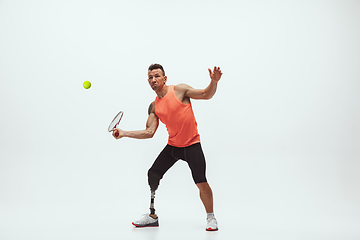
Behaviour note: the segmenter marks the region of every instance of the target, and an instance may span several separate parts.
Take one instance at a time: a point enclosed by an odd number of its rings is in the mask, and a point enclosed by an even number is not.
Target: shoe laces
[[[140,219],[138,220],[141,221],[146,221],[149,217],[149,215],[147,214],[142,214]]]
[[[147,214],[142,214],[142,216],[140,220],[138,221],[144,221],[146,223],[150,223],[154,221],[152,220],[156,220],[149,215],[151,214],[145,213]]]
[[[217,223],[215,222],[217,222],[215,217],[213,216],[209,217],[208,216],[207,221],[208,223],[213,222]]]

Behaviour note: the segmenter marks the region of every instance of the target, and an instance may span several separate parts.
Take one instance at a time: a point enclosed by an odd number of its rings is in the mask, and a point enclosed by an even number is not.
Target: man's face
[[[148,71],[148,81],[151,87],[154,91],[158,91],[157,90],[162,88],[165,85],[167,78],[166,76],[163,76],[163,73],[161,69],[156,69]]]

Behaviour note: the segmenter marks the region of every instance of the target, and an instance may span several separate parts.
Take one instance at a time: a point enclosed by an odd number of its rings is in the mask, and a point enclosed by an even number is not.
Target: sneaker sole
[[[142,228],[147,227],[159,227],[159,225],[157,224],[151,225],[151,224],[143,226],[135,224],[133,221],[132,223],[134,226]]]
[[[218,229],[207,228],[206,231],[218,231]]]

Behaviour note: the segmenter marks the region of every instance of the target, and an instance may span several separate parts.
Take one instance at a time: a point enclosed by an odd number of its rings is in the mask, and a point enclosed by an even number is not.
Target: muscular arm
[[[149,115],[146,124],[146,128],[145,130],[127,131],[122,130],[117,128],[113,133],[113,135],[116,139],[119,139],[123,137],[126,137],[138,139],[143,139],[152,138],[155,133],[157,129],[159,124],[159,120],[157,116],[155,115],[154,102],[150,104],[148,114],[149,112]],[[115,137],[115,131],[119,131],[119,136]]]
[[[208,69],[209,71],[210,76],[211,80],[210,84],[204,89],[195,89],[188,85],[184,84],[182,84],[178,85],[178,88],[182,89],[184,92],[184,97],[186,97],[194,99],[207,99],[205,100],[211,99],[214,95],[217,89],[217,85],[222,75],[222,73],[219,67],[214,67],[214,70]]]

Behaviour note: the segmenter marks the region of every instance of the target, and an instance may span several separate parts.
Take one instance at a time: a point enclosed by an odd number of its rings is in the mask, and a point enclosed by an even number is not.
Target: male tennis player
[[[124,137],[140,139],[152,138],[158,128],[159,120],[166,125],[169,136],[168,143],[159,155],[148,172],[148,182],[150,186],[151,193],[150,214],[146,214],[139,220],[131,223],[137,227],[155,227],[159,226],[158,217],[155,213],[154,204],[155,192],[159,185],[160,180],[166,172],[177,160],[181,159],[187,162],[191,170],[193,179],[200,192],[200,197],[205,207],[207,214],[207,231],[217,231],[218,228],[213,209],[213,198],[212,191],[207,181],[205,174],[206,164],[204,155],[201,147],[199,134],[197,128],[197,123],[194,116],[190,99],[211,99],[216,91],[218,82],[223,74],[219,67],[214,67],[213,71],[208,68],[211,80],[209,85],[204,89],[195,89],[190,86],[185,84],[171,85],[166,85],[167,79],[163,67],[159,64],[152,64],[148,70],[148,82],[157,95],[155,101],[150,104],[148,112],[149,114],[147,121],[145,130],[129,131],[125,131],[118,128],[113,132],[113,136],[117,139]]]

